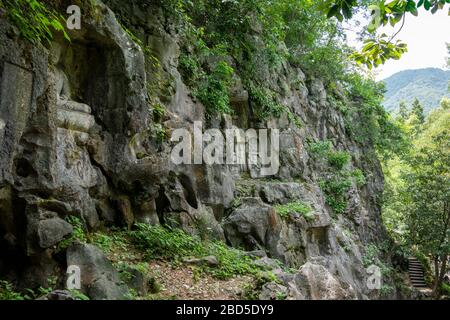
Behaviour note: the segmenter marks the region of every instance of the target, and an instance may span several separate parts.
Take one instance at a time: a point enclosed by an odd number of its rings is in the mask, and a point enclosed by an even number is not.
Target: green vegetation
[[[336,152],[332,152],[328,154],[328,164],[338,170],[342,170],[349,162],[351,157],[350,156],[347,152],[343,152],[340,151]]]
[[[319,184],[322,190],[325,194],[326,202],[334,211],[335,213],[340,214],[344,213],[348,205],[347,200],[347,194],[353,184],[350,178],[339,175],[326,180],[322,180]]]
[[[418,15],[419,9],[423,8],[433,14],[439,10],[444,8],[446,4],[450,3],[450,0],[421,0],[417,1],[411,0],[383,0],[374,2],[368,1],[346,0],[329,0],[321,2],[323,7],[329,17],[335,17],[340,21],[352,18],[354,12],[363,9],[372,12],[378,12],[372,18],[366,30],[372,35],[365,41],[365,45],[360,53],[356,53],[351,56],[359,63],[364,64],[370,69],[385,63],[387,60],[392,59],[398,60],[407,50],[406,45],[398,40],[394,42],[395,38],[404,26],[407,14]],[[390,37],[384,34],[377,36],[376,31],[379,27],[388,25],[394,26],[401,23],[400,30]]]
[[[379,246],[375,244],[371,243],[366,246],[364,254],[362,258],[363,264],[367,269],[370,265],[374,265],[380,268],[381,274],[384,279],[390,279],[394,274],[394,269],[392,268],[382,261],[381,257],[386,253],[384,249]],[[380,291],[381,297],[386,296],[390,294],[395,291],[395,287],[383,281]]]
[[[307,220],[312,220],[314,219],[314,215],[310,206],[300,201],[296,201],[298,202],[292,202],[285,205],[278,205],[274,207],[276,211],[281,217],[285,218],[289,217],[292,213],[297,213],[301,215]]]
[[[219,263],[218,267],[201,266],[203,271],[219,279],[227,279],[236,275],[254,274],[258,273],[259,268],[254,263],[252,259],[239,250],[227,247],[224,243],[216,241],[203,241],[197,237],[189,235],[179,229],[173,229],[166,227],[137,224],[136,229],[129,233],[132,243],[139,249],[144,251],[147,259],[165,259],[179,261],[183,258],[190,257],[201,258],[212,255],[218,258]]]
[[[87,238],[85,230],[85,226],[83,222],[79,217],[73,216],[67,216],[66,221],[73,225],[73,231],[71,235],[67,238],[62,241],[58,244],[58,250],[60,251],[65,249],[69,246],[74,242],[76,241],[80,242],[85,243],[87,242]]]
[[[17,292],[14,291],[13,286],[9,282],[2,280],[0,280],[0,300],[25,300],[25,297],[21,294]]]
[[[27,289],[23,292],[19,292],[15,291],[12,284],[7,281],[0,280],[0,300],[35,300],[39,298],[48,294],[53,291],[52,286],[56,285],[55,284],[55,279],[47,281],[49,282],[49,287],[46,288],[40,287],[37,290]],[[79,300],[89,300],[89,298],[77,290],[70,290],[71,293],[74,299]]]
[[[319,158],[324,158],[328,156],[328,155],[331,151],[333,146],[331,141],[327,140],[325,141],[321,141],[313,143],[308,144],[308,149],[310,153]]]
[[[345,168],[350,163],[351,157],[349,153],[342,151],[334,151],[332,142],[327,140],[308,144],[308,150],[313,157],[317,160],[325,160],[329,167],[330,167],[328,171],[324,172],[324,177],[318,184],[325,195],[326,202],[333,210],[336,214],[343,214],[347,207],[347,194],[354,182],[359,188],[366,184],[366,178],[360,169],[350,170]]]
[[[415,109],[411,111],[408,118],[399,117],[397,121],[401,124],[405,133],[412,141],[412,146],[408,151],[401,155],[391,158],[385,166],[387,186],[387,190],[385,198],[383,218],[392,236],[401,243],[416,247],[422,256],[431,256],[434,267],[434,282],[433,286],[435,295],[439,296],[443,277],[446,271],[446,264],[447,258],[450,253],[450,182],[449,178],[450,154],[450,111],[448,99],[444,99],[439,108],[429,114],[424,122],[420,121],[422,112],[420,105],[416,105]],[[426,258],[423,262],[426,267],[429,263]]]
[[[33,43],[42,43],[47,44],[54,38],[54,32],[62,32],[65,38],[70,41],[70,39],[64,28],[65,20],[57,11],[37,0],[0,0],[0,8],[5,10],[10,21],[19,29],[22,36]]]

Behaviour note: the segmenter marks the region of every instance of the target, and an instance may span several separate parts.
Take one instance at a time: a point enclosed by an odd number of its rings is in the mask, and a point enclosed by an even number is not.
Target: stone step
[[[427,283],[422,279],[410,279],[412,283]]]
[[[423,270],[409,270],[409,273],[418,273],[423,274],[424,273]]]
[[[411,263],[410,261],[409,266],[422,266],[422,264],[418,263]]]
[[[428,285],[424,282],[417,282],[411,281],[411,284],[414,286],[426,286]]]

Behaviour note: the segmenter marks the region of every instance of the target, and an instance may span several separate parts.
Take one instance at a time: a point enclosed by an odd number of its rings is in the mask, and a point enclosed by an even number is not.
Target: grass
[[[292,202],[285,205],[279,205],[275,206],[275,210],[281,217],[286,218],[290,216],[291,214],[296,213],[301,214],[304,218],[308,220],[312,220],[314,219],[314,215],[310,206],[300,201],[296,201],[298,202]]]

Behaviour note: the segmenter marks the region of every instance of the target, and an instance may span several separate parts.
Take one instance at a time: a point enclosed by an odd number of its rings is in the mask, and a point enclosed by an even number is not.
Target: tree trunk
[[[437,270],[439,273],[440,274],[436,274],[436,278],[435,285],[433,292],[433,294],[435,298],[439,298],[440,296],[441,287],[442,285],[446,269],[448,257],[446,255],[442,255],[444,256],[441,256],[441,265],[440,272],[439,269]]]
[[[434,262],[434,275],[433,292],[433,296],[436,297],[438,291],[439,273],[440,273],[439,266],[439,258],[438,256],[434,256],[433,258]]]

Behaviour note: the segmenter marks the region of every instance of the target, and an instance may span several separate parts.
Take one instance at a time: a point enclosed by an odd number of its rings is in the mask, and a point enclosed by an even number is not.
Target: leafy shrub
[[[216,241],[202,241],[199,237],[188,235],[183,230],[159,226],[152,226],[144,224],[137,224],[135,230],[129,232],[132,241],[136,247],[144,251],[148,259],[153,259],[157,258],[177,261],[185,257],[193,257],[200,258],[212,255],[216,257],[219,262],[219,266],[215,268],[206,266],[202,266],[202,271],[206,272],[219,279],[226,279],[235,275],[252,274],[256,274],[259,269],[254,263],[252,259],[239,250],[227,247],[224,243]]]
[[[331,150],[332,149],[332,145],[331,141],[327,140],[323,141],[321,141],[313,143],[310,143],[308,147],[309,152],[315,156],[320,157],[326,157]]]
[[[22,36],[33,43],[49,43],[53,38],[53,32],[58,31],[62,32],[67,40],[71,40],[70,39],[63,26],[64,18],[53,9],[48,7],[39,1],[37,0],[0,0],[0,8],[5,9],[8,19],[18,27]]]
[[[73,216],[67,216],[66,221],[73,225],[73,231],[71,235],[67,238],[58,243],[58,251],[66,249],[68,247],[75,241],[86,243],[88,239],[87,238],[86,232],[85,230],[85,226],[83,222],[79,217]]]
[[[366,184],[367,182],[366,178],[364,174],[361,169],[355,169],[354,171],[353,169],[352,175],[355,179],[357,185],[360,187]]]
[[[330,152],[328,155],[328,164],[338,170],[343,170],[344,166],[348,164],[350,160],[350,155],[346,152],[336,151],[338,152]]]
[[[153,113],[154,121],[157,123],[161,122],[164,117],[166,113],[166,109],[162,104],[158,103],[156,103],[153,107]]]
[[[13,286],[9,282],[2,280],[0,280],[0,300],[25,300],[25,297],[21,294],[17,292],[14,291]]]
[[[211,74],[205,75],[201,81],[199,88],[195,91],[195,96],[202,102],[206,109],[207,115],[211,116],[224,113],[225,114],[229,114],[233,112],[230,106],[229,91],[234,70],[227,62],[221,60],[215,67]]]
[[[258,119],[266,119],[272,116],[279,118],[286,111],[286,107],[276,101],[276,94],[271,90],[262,86],[256,85],[253,80],[248,82],[246,86],[247,86],[249,93],[250,98],[254,105],[254,109],[255,115]]]
[[[319,183],[320,187],[325,194],[326,202],[334,211],[335,213],[340,214],[344,213],[347,207],[347,201],[346,194],[350,189],[352,185],[352,181],[348,177],[342,176],[336,176],[327,180],[323,180]]]
[[[299,202],[292,202],[285,205],[281,205],[275,206],[275,209],[278,214],[282,217],[288,217],[292,214],[294,213],[298,213],[302,215],[305,219],[310,220],[314,219],[314,214],[312,214],[312,210],[310,206],[302,202],[298,201]]]
[[[444,295],[450,296],[450,285],[445,283],[442,283],[442,287],[441,290]]]

